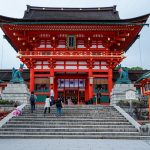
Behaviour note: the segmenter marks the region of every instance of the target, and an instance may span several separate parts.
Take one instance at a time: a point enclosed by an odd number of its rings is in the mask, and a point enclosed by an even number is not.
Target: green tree
[[[143,68],[138,66],[134,67],[131,67],[130,70],[143,70]]]

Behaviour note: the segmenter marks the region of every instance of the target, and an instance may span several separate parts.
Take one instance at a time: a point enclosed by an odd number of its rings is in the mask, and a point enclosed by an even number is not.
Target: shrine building
[[[141,91],[141,94],[148,97],[148,110],[149,114],[148,117],[150,120],[150,71],[147,72],[140,77],[136,82],[140,84],[139,85],[141,89],[142,93]]]
[[[98,90],[100,89],[102,93],[102,97],[101,103],[109,103],[109,96],[113,86],[112,75],[113,69],[125,58],[124,53],[126,52],[139,36],[139,33],[149,17],[149,14],[134,18],[126,19],[120,19],[116,6],[111,7],[95,8],[61,8],[39,7],[27,6],[27,8],[22,19],[8,17],[4,16],[0,16],[0,25],[5,37],[18,54],[18,58],[27,66],[30,71],[30,83],[29,85],[30,91],[35,91],[35,93],[38,97],[39,101],[43,101],[45,96],[50,94],[50,89],[54,89],[54,95],[56,100],[58,96],[62,96],[65,100],[70,99],[76,104],[81,104],[85,103],[95,96]]]

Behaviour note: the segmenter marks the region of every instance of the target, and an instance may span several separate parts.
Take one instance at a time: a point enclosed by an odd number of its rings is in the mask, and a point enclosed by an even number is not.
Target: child
[[[15,104],[14,108],[15,106],[15,110],[13,110],[13,116],[15,116],[16,117],[21,115],[22,114],[22,110],[18,107],[17,108],[17,104]]]

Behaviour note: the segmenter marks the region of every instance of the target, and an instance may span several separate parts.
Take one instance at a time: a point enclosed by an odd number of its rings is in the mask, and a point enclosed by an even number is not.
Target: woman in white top
[[[49,110],[49,114],[50,112],[50,104],[51,100],[48,95],[46,99],[45,99],[44,112],[44,116],[46,113],[48,107]]]

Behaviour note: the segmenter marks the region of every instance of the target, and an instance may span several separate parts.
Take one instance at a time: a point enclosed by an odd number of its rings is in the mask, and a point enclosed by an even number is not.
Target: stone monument
[[[18,70],[14,68],[12,70],[12,80],[11,78],[10,83],[8,83],[6,88],[3,90],[2,95],[2,99],[5,100],[16,101],[20,103],[20,104],[24,103],[28,103],[29,101],[30,94],[26,84],[25,84],[24,80],[22,76],[23,68],[24,64],[20,64],[20,68]]]
[[[115,84],[112,90],[111,95],[111,99],[110,104],[114,105],[118,103],[120,100],[124,100],[131,101],[130,97],[126,95],[128,94],[126,93],[129,93],[129,91],[132,91],[132,95],[135,95],[135,100],[137,99],[136,92],[136,87],[135,89],[134,84],[131,83],[131,81],[128,76],[128,70],[126,69],[124,69],[120,66],[122,65],[117,66],[119,67],[119,70],[118,71],[120,75]],[[133,101],[133,96],[132,99]]]

